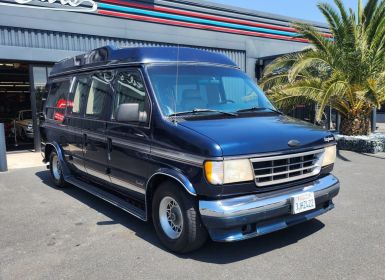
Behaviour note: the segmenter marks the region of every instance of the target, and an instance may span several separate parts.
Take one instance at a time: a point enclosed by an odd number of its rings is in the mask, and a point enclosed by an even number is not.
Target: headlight
[[[27,129],[28,130],[32,130],[33,129],[33,125],[32,124],[28,124]]]
[[[324,153],[322,165],[322,167],[327,166],[333,164],[334,164],[336,157],[336,145],[331,146],[327,147],[326,146]]]
[[[207,161],[204,166],[206,178],[207,178],[208,182],[214,185],[228,184],[230,183],[251,181],[254,180],[253,170],[250,161],[247,159],[243,159],[239,160],[235,160],[215,161]]]

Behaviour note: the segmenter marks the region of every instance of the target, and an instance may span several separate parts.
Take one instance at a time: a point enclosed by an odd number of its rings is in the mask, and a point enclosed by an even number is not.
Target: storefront
[[[0,119],[14,119],[20,111],[31,110],[32,123],[34,148],[39,150],[39,136],[37,132],[38,116],[42,106],[47,76],[53,63],[60,60],[104,45],[111,44],[121,47],[136,46],[164,46],[173,45],[188,46],[225,54],[237,63],[239,67],[251,76],[256,77],[258,58],[283,54],[301,50],[307,46],[306,42],[298,37],[289,24],[295,19],[195,0],[179,0],[175,1],[161,0],[146,1],[112,0],[93,1],[89,0],[60,0],[54,1],[32,0],[0,0],[0,65],[1,72],[0,85],[7,85],[0,88]],[[325,26],[313,23],[326,32]]]

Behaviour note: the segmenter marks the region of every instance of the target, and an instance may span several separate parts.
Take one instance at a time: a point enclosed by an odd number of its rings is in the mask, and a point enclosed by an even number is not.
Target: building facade
[[[5,122],[15,118],[20,110],[32,110],[33,125],[36,131],[38,120],[38,114],[41,109],[45,85],[51,66],[59,60],[109,44],[113,44],[119,47],[140,46],[168,46],[173,45],[188,46],[225,54],[237,63],[239,67],[255,79],[264,64],[263,58],[302,50],[309,45],[289,26],[295,19],[196,0],[154,0],[150,1],[112,0],[93,1],[89,0],[0,0],[0,120]],[[323,31],[327,32],[326,27],[316,23],[312,23]],[[38,135],[35,135],[35,147],[37,150],[39,142]]]

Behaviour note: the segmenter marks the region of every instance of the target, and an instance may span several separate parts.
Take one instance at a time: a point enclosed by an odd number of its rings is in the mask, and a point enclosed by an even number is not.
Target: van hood
[[[282,115],[275,115],[273,116],[264,116],[244,117],[220,119],[188,120],[178,123],[181,125],[194,131],[210,138],[218,144],[222,150],[223,156],[229,156],[290,151],[294,151],[298,149],[304,149],[327,144],[328,141],[323,138],[334,137],[331,133],[308,123],[294,119],[290,117]],[[295,140],[297,146],[293,147],[289,146],[289,140]]]

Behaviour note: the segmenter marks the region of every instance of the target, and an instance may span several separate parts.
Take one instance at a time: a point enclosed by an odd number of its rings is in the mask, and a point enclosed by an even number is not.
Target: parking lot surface
[[[165,250],[158,240],[151,224],[142,222],[109,204],[75,187],[68,187],[62,190],[54,188],[50,180],[48,171],[41,167],[10,170],[6,173],[0,173],[0,279],[206,279],[385,279],[385,154],[361,155],[350,152],[341,151],[333,173],[341,180],[341,192],[335,200],[336,209],[316,219],[276,233],[241,242],[228,244],[208,242],[203,249],[188,255],[175,255]]]

